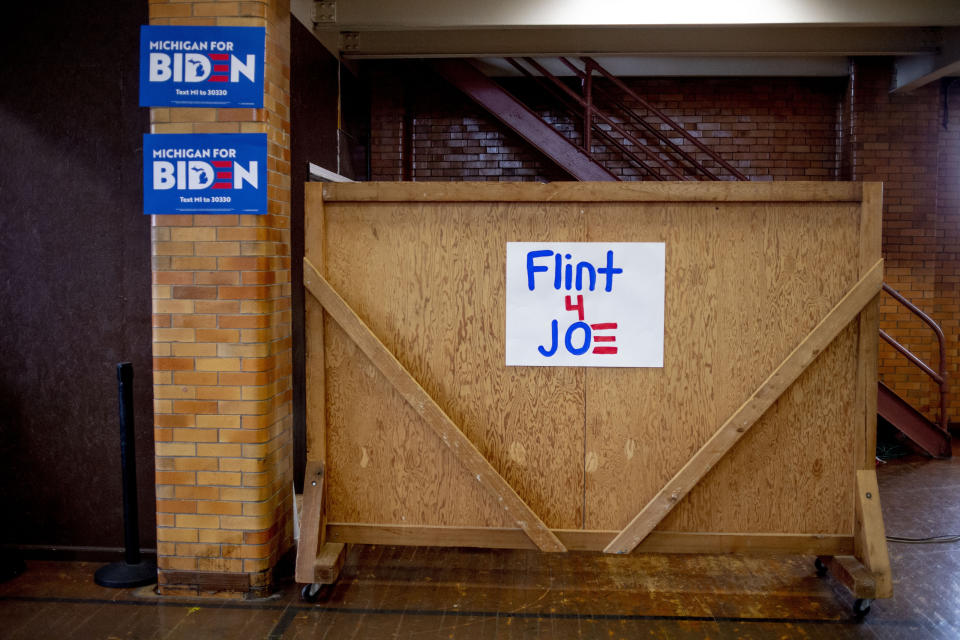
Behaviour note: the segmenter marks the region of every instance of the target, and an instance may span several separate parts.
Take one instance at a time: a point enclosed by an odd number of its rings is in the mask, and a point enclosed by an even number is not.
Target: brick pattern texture
[[[836,180],[840,172],[840,109],[847,82],[843,79],[714,79],[692,78],[650,79],[624,78],[629,87],[677,122],[739,170],[755,180]],[[568,175],[469,99],[437,77],[420,72],[402,77],[394,66],[373,72],[371,165],[374,180],[401,180],[403,162],[408,162],[413,180],[444,180],[543,181],[570,180]],[[557,108],[557,102],[524,80],[505,79],[504,87],[577,145],[583,144],[582,119]],[[622,180],[651,179],[642,168],[624,157],[613,144],[594,132],[592,148],[594,157]],[[676,134],[670,139],[726,180],[732,177],[704,153]],[[618,98],[638,114],[646,114],[638,103],[614,89],[606,80],[596,80],[596,93]],[[638,123],[619,116],[618,121],[627,132],[648,142],[652,138]],[[412,142],[409,157],[403,158],[403,116],[405,108]],[[672,178],[663,166],[648,162],[663,178]],[[610,114],[617,108],[599,101]]]
[[[410,70],[408,75],[400,73],[394,64],[372,71],[371,114],[371,180],[411,180],[502,181],[556,181],[569,179],[567,174],[514,133],[504,127],[481,108],[437,77]],[[404,135],[409,138],[408,156],[404,156]]]
[[[890,94],[892,63],[886,59],[858,60],[854,70],[850,93],[849,137],[852,180],[884,182],[883,243],[886,282],[941,323],[947,319],[935,308],[935,284],[940,267],[937,263],[938,161],[941,110],[938,83],[933,83],[905,95]],[[882,340],[879,355],[880,378],[927,416],[934,417],[939,414],[939,388],[928,377]],[[919,318],[885,294],[881,299],[881,327],[924,361],[937,366],[938,350],[934,334]]]
[[[946,338],[946,360],[951,392],[950,396],[951,420],[960,420],[960,81],[954,79],[942,88],[946,93],[946,127],[939,130],[936,226],[936,269],[933,306],[934,317],[940,322]]]
[[[149,11],[151,25],[265,26],[267,34],[264,109],[155,108],[150,111],[152,133],[266,133],[268,137],[268,215],[169,215],[153,217],[153,334],[159,589],[164,595],[204,592],[203,574],[249,574],[249,593],[262,593],[270,588],[272,568],[291,543],[291,339],[290,276],[289,3],[285,1],[203,2],[150,0]]]
[[[884,251],[887,281],[941,323],[948,336],[948,364],[957,379],[960,270],[960,185],[960,107],[953,107],[949,129],[942,129],[941,88],[936,82],[908,95],[890,95],[892,60],[859,58],[851,63],[852,78],[623,78],[627,85],[753,180],[879,180],[884,182]],[[371,69],[371,179],[534,181],[570,180],[567,174],[451,86],[427,71],[383,63]],[[881,342],[880,377],[930,418],[938,418],[938,388],[922,372]],[[559,109],[556,101],[525,79],[503,79],[502,85],[576,144],[583,144],[582,116]],[[882,302],[881,326],[928,362],[937,365],[937,346],[925,325],[885,296]],[[594,133],[593,156],[623,180],[652,179],[605,140]],[[615,113],[612,96],[644,115],[640,104],[598,79],[595,84],[598,105]],[[731,176],[680,136],[671,135],[671,139],[726,180]],[[960,419],[960,383],[953,384],[949,414],[954,421]],[[633,136],[650,139],[629,117],[617,119]],[[669,178],[662,166],[657,173]]]

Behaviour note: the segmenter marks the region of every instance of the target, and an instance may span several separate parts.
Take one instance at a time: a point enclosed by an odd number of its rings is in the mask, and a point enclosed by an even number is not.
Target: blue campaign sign
[[[144,134],[144,214],[263,214],[267,212],[267,134]]]
[[[172,26],[141,26],[140,53],[140,106],[154,106],[187,107],[194,106],[263,108],[265,39],[265,27]]]

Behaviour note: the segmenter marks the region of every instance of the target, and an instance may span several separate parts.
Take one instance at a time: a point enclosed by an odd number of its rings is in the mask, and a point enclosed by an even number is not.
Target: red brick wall
[[[853,180],[884,182],[883,250],[885,261],[885,281],[932,316],[938,314],[934,305],[937,262],[938,139],[940,132],[939,86],[935,82],[907,95],[890,95],[892,65],[888,59],[857,60],[854,70],[851,94],[852,105],[850,138]],[[882,380],[929,417],[938,412],[938,386],[882,340],[880,346],[880,371]],[[881,304],[881,327],[927,363],[937,363],[937,347],[932,333],[919,319],[889,297],[884,295]]]
[[[956,337],[960,318],[958,307],[960,218],[960,116],[952,114],[953,131],[941,128],[941,87],[935,83],[908,95],[890,95],[892,62],[888,59],[864,59],[851,63],[852,78],[625,78],[628,85],[754,180],[879,180],[884,182],[884,250],[887,281],[939,321],[948,334],[950,370],[956,373],[960,356]],[[452,87],[422,67],[380,64],[372,69],[372,180],[570,180],[563,171]],[[937,388],[929,379],[883,343],[880,354],[880,376],[920,409],[935,417],[938,404]],[[881,326],[935,366],[937,351],[928,328],[884,297]],[[525,79],[503,80],[505,87],[579,145],[583,141],[580,117],[558,111],[556,104]],[[597,139],[593,146],[595,157],[623,180],[646,179],[643,171]],[[956,385],[950,415],[960,416],[960,385]],[[634,135],[641,134],[636,125],[625,124]],[[698,159],[712,165],[704,153],[695,152]],[[684,142],[684,150],[693,153],[696,148]]]
[[[438,77],[407,66],[385,65],[373,73],[371,101],[371,180],[387,180],[540,181],[568,180],[568,175],[518,136],[507,129],[485,111]]]
[[[624,81],[632,90],[682,126],[736,168],[754,180],[817,180],[837,178],[839,162],[839,114],[845,86],[844,79],[799,79],[777,78],[747,79],[666,78],[650,79],[631,78]],[[643,170],[624,158],[622,152],[594,133],[593,155],[623,180],[650,179]],[[709,156],[674,133],[672,140],[723,179],[732,179],[731,174],[718,166]],[[579,120],[551,112],[541,105],[536,111],[567,124],[569,138],[582,145],[582,127]],[[626,120],[620,124],[634,137],[653,141],[639,125]],[[622,101],[637,113],[650,116],[637,101],[624,94]],[[617,93],[607,81],[597,80],[594,88],[601,93]],[[658,175],[671,180],[671,175],[659,166]],[[606,103],[605,111],[617,115],[616,109]],[[520,95],[518,83],[512,82],[513,90]]]
[[[764,180],[806,180],[837,179],[840,171],[840,114],[847,80],[832,78],[808,79],[730,79],[674,78],[670,79],[626,79],[631,88],[682,125],[749,177]],[[372,95],[372,163],[374,180],[399,180],[403,170],[403,114],[406,107],[411,153],[407,159],[413,180],[485,180],[514,181],[569,180],[568,175],[453,87],[425,71],[390,66],[388,71],[375,71]],[[554,101],[522,80],[504,80],[505,87],[577,144],[583,144],[581,119],[557,109]],[[645,172],[595,135],[594,156],[623,180],[644,179]],[[714,162],[686,141],[680,147],[712,167]],[[634,136],[645,137],[639,125],[625,122],[623,126]],[[609,89],[609,82],[597,81],[598,90]],[[719,168],[719,175],[730,180],[730,174]],[[639,109],[628,97],[625,102]]]
[[[402,166],[403,161],[402,150],[404,109],[403,98],[403,85],[399,76],[391,72],[392,65],[372,72],[371,85],[370,164],[372,181],[397,181],[403,179]]]
[[[954,81],[948,93],[947,111],[948,117],[947,129],[939,129],[936,229],[937,242],[934,311],[935,316],[941,323],[947,342],[947,364],[951,383],[950,416],[955,422],[960,416],[960,323],[960,81]]]

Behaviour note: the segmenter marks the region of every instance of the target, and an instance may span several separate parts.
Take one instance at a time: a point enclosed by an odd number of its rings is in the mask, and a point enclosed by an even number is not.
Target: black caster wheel
[[[853,605],[853,614],[858,619],[864,618],[871,610],[872,599],[856,599]]]
[[[322,585],[315,583],[303,585],[300,593],[300,597],[302,601],[313,603],[317,602],[321,591]]]
[[[814,564],[817,576],[822,577],[826,576],[828,570],[826,566],[819,557],[815,559]]]

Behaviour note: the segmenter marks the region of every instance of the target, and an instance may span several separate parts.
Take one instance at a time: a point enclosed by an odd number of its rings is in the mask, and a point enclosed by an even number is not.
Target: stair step
[[[935,457],[942,458],[951,456],[951,435],[929,420],[887,386],[880,382],[878,386],[878,414],[902,433],[924,451]]]

